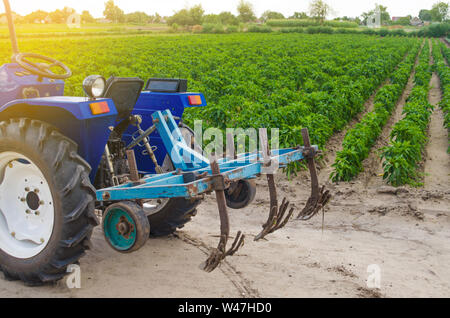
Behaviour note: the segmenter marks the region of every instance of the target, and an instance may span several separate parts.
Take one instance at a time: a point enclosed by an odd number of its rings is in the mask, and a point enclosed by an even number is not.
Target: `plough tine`
[[[215,159],[210,162],[213,178],[216,178],[215,182],[215,192],[219,211],[221,232],[219,244],[217,248],[213,250],[208,258],[203,265],[203,269],[207,272],[211,272],[228,256],[234,255],[244,244],[244,240],[245,236],[239,231],[230,249],[226,251],[226,246],[228,241],[230,229],[229,222],[229,218],[226,205],[226,200],[224,191],[225,189],[225,184],[217,162]]]
[[[278,202],[276,188],[273,173],[268,173],[267,176],[269,191],[270,201],[270,205],[269,216],[267,222],[263,224],[263,230],[253,239],[256,241],[262,239],[269,234],[274,232],[284,227],[287,223],[294,212],[294,208],[290,209],[286,217],[284,217],[289,206],[289,202],[285,197],[282,201],[282,204],[278,208]],[[271,153],[268,144],[267,129],[261,128],[259,131],[261,148],[264,161],[264,166],[268,168],[271,164],[271,160],[270,157]]]
[[[325,186],[319,189],[319,183],[314,159],[315,155],[314,151],[312,150],[308,131],[305,127],[302,131],[303,142],[304,140],[305,151],[304,155],[307,159],[308,167],[310,172],[311,180],[311,195],[306,204],[304,208],[297,217],[297,219],[304,220],[309,220],[314,216],[330,201],[331,197],[329,190],[325,190]]]

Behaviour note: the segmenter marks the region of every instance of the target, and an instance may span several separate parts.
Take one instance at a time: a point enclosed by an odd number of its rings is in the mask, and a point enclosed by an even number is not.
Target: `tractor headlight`
[[[91,75],[86,78],[83,82],[83,88],[86,94],[91,98],[98,98],[100,97],[104,94],[106,86],[106,82],[105,78],[99,75]]]

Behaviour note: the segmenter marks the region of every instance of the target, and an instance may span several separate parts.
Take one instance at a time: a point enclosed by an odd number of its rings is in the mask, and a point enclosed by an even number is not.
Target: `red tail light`
[[[91,111],[93,115],[98,115],[108,113],[110,112],[110,109],[107,102],[98,102],[94,103],[91,103],[90,106]]]
[[[188,96],[189,104],[192,106],[201,105],[202,103],[202,101],[201,96],[197,95],[190,95],[192,96]]]

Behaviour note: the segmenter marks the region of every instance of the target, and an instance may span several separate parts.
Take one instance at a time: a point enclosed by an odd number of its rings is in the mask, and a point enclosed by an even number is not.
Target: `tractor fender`
[[[42,121],[47,123],[58,129],[62,134],[76,142],[78,145],[78,152],[81,157],[89,163],[92,168],[90,176],[92,183],[111,131],[109,127],[114,126],[117,115],[117,111],[111,99],[102,99],[94,101],[90,101],[85,98],[73,97],[59,97],[36,98],[30,99],[16,100],[0,107],[0,121],[15,118],[28,118]],[[108,105],[109,112],[97,115],[93,115],[89,104],[104,102]]]

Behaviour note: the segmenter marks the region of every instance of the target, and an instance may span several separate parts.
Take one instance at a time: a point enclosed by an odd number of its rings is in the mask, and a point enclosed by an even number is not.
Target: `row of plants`
[[[335,28],[324,26],[314,26],[310,27],[296,27],[282,28],[278,30],[282,33],[305,33],[314,34],[318,33],[333,34],[355,34],[378,35],[383,37],[388,36],[418,37],[427,37],[431,38],[444,36],[448,33],[448,29],[441,30],[434,32],[432,28],[431,31],[426,27],[415,31],[406,31],[402,29],[395,29],[391,30],[383,28],[379,29],[363,28],[354,29],[346,28]]]
[[[418,43],[409,53],[405,60],[401,62],[397,68],[390,77],[390,83],[383,86],[376,94],[374,100],[374,110],[366,114],[358,124],[353,128],[348,131],[343,141],[343,149],[337,153],[335,161],[332,165],[334,169],[331,175],[332,181],[350,181],[360,173],[363,169],[363,160],[367,158],[370,151],[383,129],[405,88],[415,63],[420,46]]]
[[[390,137],[390,145],[382,149],[382,154],[384,174],[383,177],[388,183],[394,186],[399,186],[407,184],[414,186],[418,186],[421,184],[419,180],[420,174],[418,171],[418,166],[422,159],[422,153],[427,141],[427,134],[430,117],[434,107],[428,101],[429,84],[432,76],[432,70],[429,64],[430,56],[428,41],[420,57],[419,64],[416,69],[415,84],[403,110],[404,117],[394,125]]]
[[[206,23],[201,26],[195,26],[192,28],[192,32],[195,33],[213,33],[217,34],[232,33],[240,32],[241,29],[240,26],[233,25],[213,24]]]
[[[440,105],[444,113],[444,125],[447,129],[450,137],[450,70],[446,62],[448,58],[450,51],[444,43],[436,41],[433,45],[437,49],[433,49],[434,67],[435,70],[439,76],[441,85],[441,90],[443,95],[441,100]],[[450,138],[449,141],[449,146],[447,152],[450,153]]]
[[[407,32],[402,29],[389,30],[387,29],[373,29],[369,28],[359,29],[339,28],[335,28],[324,26],[315,26],[313,27],[308,27],[304,28],[300,27],[288,28],[281,28],[279,31],[282,33],[304,33],[315,34],[319,33],[332,34],[362,34],[369,35],[390,36],[396,36],[417,37],[424,35],[419,35],[415,32]]]
[[[301,27],[318,26],[322,26],[340,28],[358,28],[358,24],[354,22],[329,21],[318,21],[310,19],[271,19],[266,22],[267,25],[273,27]]]

